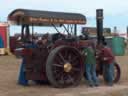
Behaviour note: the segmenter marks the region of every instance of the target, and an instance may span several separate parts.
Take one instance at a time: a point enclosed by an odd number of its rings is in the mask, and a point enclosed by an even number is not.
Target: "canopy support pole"
[[[63,23],[63,26],[64,28],[67,32],[69,36],[70,34],[68,30],[65,26]]]
[[[29,25],[23,24],[21,30],[21,41],[24,42],[31,40],[30,39],[30,34]]]
[[[52,25],[59,34],[60,32],[59,31],[53,23]]]
[[[34,27],[32,23],[32,41],[33,43],[34,35]]]
[[[77,36],[77,24],[74,24],[74,35]]]

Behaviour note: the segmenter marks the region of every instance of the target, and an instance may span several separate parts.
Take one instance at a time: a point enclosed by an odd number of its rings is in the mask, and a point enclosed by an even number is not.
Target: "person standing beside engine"
[[[95,52],[93,48],[91,47],[93,46],[88,46],[90,47],[84,48],[85,60],[85,78],[88,80],[89,86],[93,87],[94,86],[98,86],[99,84],[98,77],[97,79],[96,72],[96,61]]]
[[[107,84],[110,86],[114,85],[113,84],[114,76],[114,64],[115,58],[112,52],[112,51],[108,46],[107,48],[107,44],[105,41],[104,44],[100,44],[99,43],[98,48],[100,52],[99,57],[100,58],[102,63],[103,63],[103,75]]]

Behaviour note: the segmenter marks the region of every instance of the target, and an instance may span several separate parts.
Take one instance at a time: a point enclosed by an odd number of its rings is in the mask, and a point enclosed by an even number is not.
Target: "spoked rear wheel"
[[[49,81],[54,87],[61,88],[68,87],[74,85],[78,85],[83,75],[83,63],[84,65],[81,55],[78,50],[72,47],[65,46],[61,46],[56,48],[49,54],[46,65],[46,71],[47,77]]]

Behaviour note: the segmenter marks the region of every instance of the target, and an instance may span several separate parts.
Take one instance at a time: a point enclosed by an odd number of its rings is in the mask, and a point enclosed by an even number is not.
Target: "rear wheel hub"
[[[72,70],[72,65],[71,64],[67,62],[67,63],[64,64],[64,71],[68,73],[69,72]]]

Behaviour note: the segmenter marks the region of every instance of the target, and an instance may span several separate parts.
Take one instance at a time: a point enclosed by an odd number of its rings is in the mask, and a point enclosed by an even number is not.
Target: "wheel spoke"
[[[68,74],[68,76],[70,83],[74,84],[72,83],[74,83],[74,79],[71,77],[72,76]]]
[[[80,72],[81,70],[78,68],[72,68],[73,72],[74,71]]]
[[[73,67],[78,67],[79,69],[80,65],[80,64],[78,60],[74,62],[71,62],[71,63]],[[78,66],[78,64],[79,64],[79,65]]]
[[[53,69],[54,75],[58,74],[62,74],[63,71],[62,68],[56,67],[54,68]]]
[[[72,57],[71,53],[70,55],[69,53],[68,58],[69,61],[72,60],[71,56]]]
[[[65,83],[64,78],[64,76],[62,74],[61,77],[59,81],[62,85],[63,84]]]
[[[65,56],[63,57],[67,58],[68,54],[68,50],[65,50],[64,54]]]
[[[55,74],[55,76],[56,80],[60,80],[60,77],[63,75],[62,72],[59,72]]]
[[[77,56],[70,60],[71,63],[77,60],[78,57],[79,59],[79,56]]]
[[[58,55],[61,59],[63,62],[64,64],[66,62],[64,58],[60,52]]]
[[[55,63],[63,65],[64,63],[61,61],[63,60],[57,59]]]
[[[55,64],[52,65],[58,67],[63,68],[63,65]]]

